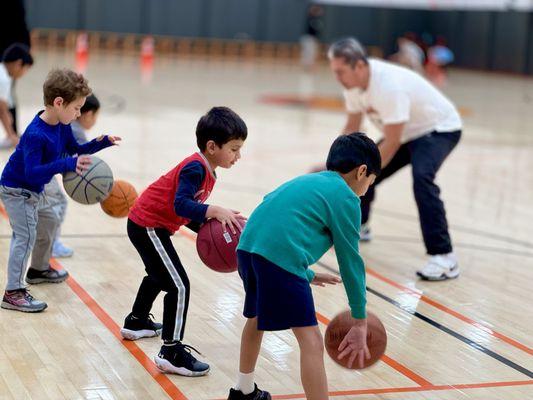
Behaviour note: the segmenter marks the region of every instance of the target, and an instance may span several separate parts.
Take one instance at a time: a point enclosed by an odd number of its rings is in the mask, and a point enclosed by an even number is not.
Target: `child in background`
[[[45,194],[51,202],[59,220],[59,225],[53,245],[52,250],[52,257],[57,258],[64,258],[73,256],[73,250],[65,245],[60,241],[61,227],[64,221],[68,204],[67,198],[60,186],[58,179],[54,178],[49,184],[45,185]],[[80,110],[81,116],[71,123],[72,132],[77,143],[81,145],[88,142],[86,132],[86,130],[90,130],[96,123],[100,107],[100,103],[95,95],[92,94],[87,97],[84,105]]]

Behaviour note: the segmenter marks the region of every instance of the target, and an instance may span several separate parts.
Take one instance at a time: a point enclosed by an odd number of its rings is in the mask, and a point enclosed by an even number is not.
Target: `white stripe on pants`
[[[184,319],[185,303],[185,297],[186,289],[180,277],[164,247],[156,233],[154,228],[146,228],[149,236],[155,248],[173,280],[178,290],[178,301],[177,305],[174,332],[173,336],[174,340],[180,340],[180,332],[181,332]]]

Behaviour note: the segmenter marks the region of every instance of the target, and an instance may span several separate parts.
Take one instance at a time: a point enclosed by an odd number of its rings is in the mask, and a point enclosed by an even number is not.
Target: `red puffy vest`
[[[204,155],[200,153],[195,153],[182,161],[174,168],[149,186],[138,198],[130,210],[128,217],[137,224],[144,227],[158,228],[162,228],[166,229],[173,234],[183,225],[189,224],[190,220],[177,215],[174,209],[174,201],[179,183],[179,176],[182,169],[191,162],[196,161],[201,162],[205,169],[206,173],[199,190],[195,195],[195,200],[200,203],[204,203],[210,195],[216,181],[216,177]]]

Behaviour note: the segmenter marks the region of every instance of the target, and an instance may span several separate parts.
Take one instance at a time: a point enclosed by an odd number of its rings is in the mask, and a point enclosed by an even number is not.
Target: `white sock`
[[[249,394],[253,392],[255,387],[254,384],[254,372],[253,372],[246,374],[239,372],[238,374],[238,378],[237,383],[234,388],[235,390],[239,390],[245,395]]]

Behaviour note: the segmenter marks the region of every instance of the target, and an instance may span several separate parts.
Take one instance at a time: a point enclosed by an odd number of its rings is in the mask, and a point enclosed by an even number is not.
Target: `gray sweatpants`
[[[6,290],[13,290],[25,287],[24,279],[28,257],[32,255],[30,268],[41,270],[48,270],[51,249],[59,223],[59,216],[44,194],[30,191],[25,189],[0,186],[0,197],[6,210],[13,231],[10,246],[10,252],[8,262],[7,281]]]
[[[56,175],[44,188],[44,193],[48,202],[53,208],[56,213],[59,220],[59,225],[56,231],[56,235],[54,239],[55,241],[59,238],[61,229],[61,225],[64,221],[68,204],[67,198],[60,185],[59,180]]]

